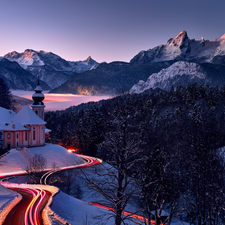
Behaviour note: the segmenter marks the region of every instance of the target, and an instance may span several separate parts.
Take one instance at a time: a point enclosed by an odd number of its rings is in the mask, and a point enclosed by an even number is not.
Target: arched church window
[[[38,111],[36,109],[35,113],[38,115]]]
[[[17,140],[19,137],[17,132],[17,134]]]
[[[11,134],[9,132],[7,135],[8,140],[9,139],[11,138]]]
[[[27,142],[27,132],[25,132],[25,139]]]
[[[33,140],[35,140],[35,128],[33,128]]]

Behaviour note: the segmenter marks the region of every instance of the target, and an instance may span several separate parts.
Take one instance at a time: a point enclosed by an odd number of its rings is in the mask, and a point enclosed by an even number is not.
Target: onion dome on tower
[[[34,101],[32,106],[31,106],[34,112],[43,120],[44,120],[44,108],[45,106],[43,102],[42,102],[44,99],[45,98],[43,92],[42,94],[42,89],[40,85],[39,76],[38,77],[38,82],[37,86],[34,90],[35,92],[32,96],[32,98]]]
[[[36,88],[34,90],[35,92],[32,96],[32,98],[34,101],[33,105],[44,105],[44,103],[42,102],[44,99],[45,98],[43,93],[41,92],[43,91],[40,85],[39,76],[38,77],[38,84]]]

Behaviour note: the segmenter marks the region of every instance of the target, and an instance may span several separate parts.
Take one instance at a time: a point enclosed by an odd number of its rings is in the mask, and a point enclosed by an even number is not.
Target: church
[[[27,104],[16,114],[10,110],[8,110],[1,108],[1,116],[3,117],[0,121],[0,126],[1,134],[2,138],[3,148],[8,149],[14,148],[31,147],[45,146],[45,134],[51,130],[46,129],[45,126],[46,122],[44,120],[44,110],[45,106],[43,102],[44,98],[44,94],[42,93],[42,89],[39,82],[39,77],[38,79],[38,85],[34,90],[35,92],[32,97],[33,101],[34,101],[30,108]]]

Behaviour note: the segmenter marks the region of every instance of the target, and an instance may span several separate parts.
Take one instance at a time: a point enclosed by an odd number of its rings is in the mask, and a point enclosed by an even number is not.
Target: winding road
[[[42,212],[45,207],[51,196],[51,192],[47,191],[39,185],[39,188],[31,185],[10,183],[1,181],[0,184],[12,190],[17,192],[22,195],[22,199],[9,213],[4,221],[3,225],[44,225]],[[61,170],[65,170],[86,167],[96,165],[101,163],[101,160],[93,157],[73,153],[83,159],[85,163],[79,165],[69,166],[61,168],[54,170],[49,170],[42,176],[40,180],[40,184],[47,185],[47,180],[52,174],[57,172]],[[131,212],[124,211],[123,214],[128,215],[132,217],[141,221],[147,221],[147,218],[139,215],[130,213]],[[96,203],[90,201],[90,204],[106,209],[113,211],[113,209],[109,207]],[[153,219],[150,224],[155,224]]]
[[[3,225],[43,225],[42,212],[51,195],[51,193],[40,187],[36,187],[31,185],[21,184],[10,183],[0,181],[1,185],[2,185],[9,189],[17,192],[22,195],[22,199],[9,213],[5,219]],[[81,158],[86,162],[83,164],[66,167],[60,168],[56,170],[51,170],[46,172],[42,177],[40,181],[41,184],[47,184],[47,178],[54,173],[60,170],[79,168],[95,165],[100,163],[101,161],[95,158],[74,153]]]
[[[20,224],[27,225],[43,225],[42,214],[42,210],[43,210],[51,195],[51,193],[42,188],[32,187],[32,185],[18,184],[3,182],[1,182],[2,185],[10,189],[11,190],[15,191],[22,195],[22,199],[10,212],[7,216],[3,224],[6,225],[22,225]]]

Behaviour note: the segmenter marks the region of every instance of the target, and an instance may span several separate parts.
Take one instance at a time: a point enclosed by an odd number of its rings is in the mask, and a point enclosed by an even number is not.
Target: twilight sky
[[[189,38],[199,39],[203,37],[210,40],[221,37],[225,32],[225,20],[224,16],[225,0],[107,0],[0,0],[0,41],[1,45],[0,50],[0,56],[3,56],[9,52],[13,51],[22,52],[26,49],[43,50],[52,52],[67,60],[76,61],[85,59],[89,56],[99,62],[124,61],[129,62],[139,51],[149,49],[161,44],[165,44],[169,38],[173,37],[183,30],[187,31]]]

